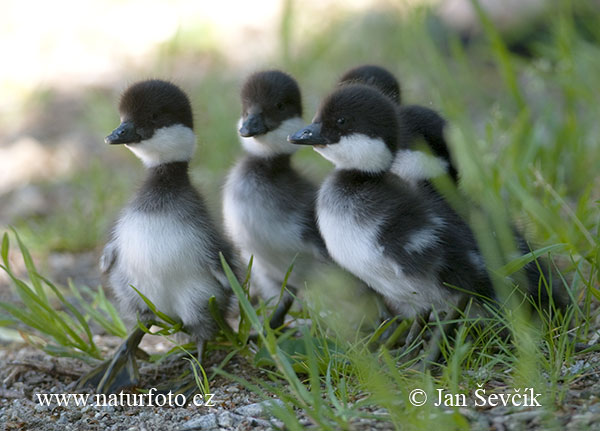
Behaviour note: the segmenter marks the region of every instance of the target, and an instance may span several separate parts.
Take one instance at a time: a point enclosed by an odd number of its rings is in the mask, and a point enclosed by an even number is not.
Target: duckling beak
[[[288,137],[288,141],[293,144],[300,145],[310,145],[319,147],[327,145],[330,143],[329,140],[321,135],[321,123],[313,123],[298,131],[292,135]]]
[[[266,126],[260,113],[256,114],[249,114],[242,124],[239,130],[239,134],[243,137],[251,137],[263,134],[268,131]]]
[[[134,123],[130,121],[124,121],[109,135],[105,139],[105,143],[112,145],[119,144],[137,143],[141,141],[141,137],[136,131]]]

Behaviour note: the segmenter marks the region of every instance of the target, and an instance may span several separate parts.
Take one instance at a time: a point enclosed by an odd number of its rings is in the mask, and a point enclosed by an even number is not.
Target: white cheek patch
[[[129,149],[143,162],[146,167],[154,167],[166,163],[184,161],[190,161],[196,146],[196,137],[192,129],[188,127],[178,124],[179,125],[169,126],[155,130],[154,134],[151,138],[135,144],[130,144],[124,145]]]
[[[354,134],[342,137],[338,143],[319,147],[314,147],[314,149],[338,168],[343,169],[358,169],[362,171],[375,173],[388,170],[393,160],[393,154],[382,140],[378,138],[372,138],[362,134]]]
[[[442,158],[431,155],[421,151],[409,150],[398,150],[390,171],[405,180],[412,182],[416,182],[435,178],[448,173],[448,162]]]
[[[288,142],[287,138],[305,126],[304,121],[299,117],[295,117],[284,121],[280,124],[278,128],[262,135],[251,137],[244,137],[240,136],[240,141],[244,149],[249,153],[259,156],[270,156],[280,154],[291,154],[298,150],[298,146]],[[237,124],[238,131],[244,121],[241,117]]]

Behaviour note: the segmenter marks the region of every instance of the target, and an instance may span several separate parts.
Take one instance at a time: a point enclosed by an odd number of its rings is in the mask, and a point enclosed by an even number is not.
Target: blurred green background
[[[461,188],[477,201],[485,195],[500,203],[537,244],[568,243],[568,255],[588,257],[596,250],[600,156],[599,141],[600,35],[598,2],[590,1],[482,1],[480,5],[466,1],[283,1],[227,2],[162,1],[94,1],[84,2],[58,1],[51,4],[28,1],[4,1],[0,29],[4,58],[0,81],[0,227],[15,225],[31,249],[41,260],[56,253],[90,253],[95,260],[113,218],[144,175],[142,166],[128,150],[106,146],[102,140],[119,122],[117,109],[119,94],[133,81],[153,77],[173,80],[187,91],[193,103],[199,146],[192,167],[193,179],[207,197],[216,218],[220,212],[219,191],[228,168],[240,154],[235,125],[240,112],[239,89],[246,75],[262,68],[279,68],[296,76],[302,89],[307,123],[312,117],[320,100],[347,68],[366,62],[387,66],[401,81],[405,101],[438,109],[451,125],[448,136],[462,175]],[[331,166],[307,148],[297,155],[295,163],[317,182],[324,177]]]

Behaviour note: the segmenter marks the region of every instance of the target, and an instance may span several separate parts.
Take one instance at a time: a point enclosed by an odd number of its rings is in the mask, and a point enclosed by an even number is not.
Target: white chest
[[[183,296],[192,300],[214,283],[204,265],[205,254],[202,250],[202,236],[189,226],[165,214],[143,213],[126,210],[117,224],[115,230],[115,241],[118,252],[117,269],[113,272],[121,283],[112,283],[118,295],[128,297],[137,295],[128,285],[134,286],[153,301],[160,310],[175,316],[179,315],[178,304]],[[182,290],[190,291],[189,295],[176,294]]]
[[[225,226],[233,242],[246,254],[252,254],[263,257],[271,261],[284,260],[287,266],[290,262],[289,257],[302,250],[304,246],[302,239],[302,225],[299,214],[296,208],[283,208],[275,202],[276,196],[265,191],[268,185],[257,185],[251,180],[242,177],[238,169],[234,168],[229,177],[225,187],[223,201],[223,213]]]
[[[161,214],[126,211],[118,223],[115,232],[119,247],[122,262],[126,263],[133,273],[151,273],[155,276],[159,276],[174,266],[180,266],[183,262],[191,260],[190,252],[197,247],[188,248],[192,244],[195,236],[191,230],[174,218]]]
[[[368,283],[372,276],[373,265],[380,265],[383,258],[383,250],[377,241],[377,229],[375,223],[371,226],[360,225],[356,222],[353,211],[345,211],[325,205],[319,200],[317,211],[319,228],[331,256],[337,263]],[[322,191],[327,193],[327,188]]]
[[[317,207],[318,225],[330,255],[338,264],[359,278],[376,291],[380,293],[399,315],[410,317],[434,304],[441,307],[444,303],[440,287],[435,280],[435,276],[427,277],[416,277],[407,275],[402,269],[401,262],[396,262],[384,254],[384,248],[378,236],[378,228],[380,220],[369,220],[368,225],[365,221],[361,223],[357,222],[360,211],[360,204],[356,202],[346,205],[343,201],[334,206],[329,199],[322,199],[326,193],[335,193],[329,181],[321,189]]]

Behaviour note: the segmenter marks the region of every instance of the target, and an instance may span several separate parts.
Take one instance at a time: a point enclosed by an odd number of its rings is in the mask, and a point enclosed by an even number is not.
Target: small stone
[[[267,406],[271,403],[280,404],[278,405],[283,405],[282,401],[273,399],[251,404],[234,409],[234,413],[244,416],[258,417],[265,416],[267,411]]]
[[[208,430],[219,427],[218,426],[216,414],[209,414],[194,418],[184,424],[179,428],[181,431],[204,430]]]
[[[589,407],[589,412],[592,413],[600,413],[600,403],[595,403]]]
[[[234,412],[243,416],[258,417],[262,416],[264,411],[263,405],[260,403],[255,403],[244,406],[235,409]]]
[[[50,409],[50,407],[42,404],[35,404],[34,410],[39,413],[45,412],[46,411]]]
[[[232,413],[226,411],[222,413],[217,417],[218,426],[223,427],[230,427],[234,426],[234,422],[240,422],[242,418],[241,416],[232,414]],[[237,421],[236,419],[234,416],[237,416]]]
[[[245,424],[253,428],[260,427],[268,428],[272,428],[272,424],[268,421],[263,419],[249,417],[244,419],[240,422],[239,427],[243,429],[242,426]],[[281,428],[283,428],[283,424],[281,422]]]

